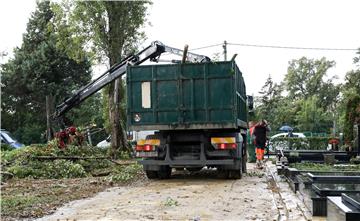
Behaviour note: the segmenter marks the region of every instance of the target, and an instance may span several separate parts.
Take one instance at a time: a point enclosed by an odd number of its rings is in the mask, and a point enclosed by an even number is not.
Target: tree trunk
[[[122,79],[117,79],[115,82],[111,83],[108,94],[109,110],[109,117],[111,129],[111,139],[112,157],[116,158],[117,153],[120,151],[126,151],[127,149],[124,131],[120,118],[120,103],[123,102],[123,96],[121,95],[122,89]],[[104,2],[107,10],[109,21],[109,28],[108,55],[111,66],[121,61],[122,57],[122,52],[124,41],[124,36],[121,35],[122,33],[121,21],[118,20],[122,17],[117,14],[122,11],[121,4],[120,2],[114,2],[110,1],[108,2]]]
[[[46,95],[46,116],[47,124],[46,137],[47,141],[49,141],[53,139],[53,133],[51,119],[51,115],[53,112],[54,100],[52,95]]]

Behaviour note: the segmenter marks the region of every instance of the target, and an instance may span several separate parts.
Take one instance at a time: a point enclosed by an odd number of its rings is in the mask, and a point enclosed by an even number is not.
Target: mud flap
[[[243,139],[242,146],[242,171],[243,173],[247,173],[247,150],[246,135],[242,135]]]

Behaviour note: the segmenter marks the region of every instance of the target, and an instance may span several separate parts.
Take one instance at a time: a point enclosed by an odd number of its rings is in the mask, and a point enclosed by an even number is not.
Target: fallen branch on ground
[[[117,161],[112,159],[108,157],[88,157],[70,156],[37,156],[32,158],[35,158],[33,159],[46,160],[55,160],[59,159],[74,160],[91,160],[95,159],[104,160],[102,159],[108,160],[115,164],[120,165],[127,165],[134,164],[137,162],[132,160],[121,161]]]
[[[136,161],[132,161],[134,160],[129,161],[131,160],[123,161],[119,161],[121,162],[114,160],[111,159],[109,160],[115,164],[120,165],[126,165],[135,164],[138,162]]]
[[[55,160],[59,159],[74,160],[79,160],[96,159],[107,159],[111,160],[107,157],[87,157],[71,156],[37,156],[32,158],[35,158],[33,159],[46,160]]]

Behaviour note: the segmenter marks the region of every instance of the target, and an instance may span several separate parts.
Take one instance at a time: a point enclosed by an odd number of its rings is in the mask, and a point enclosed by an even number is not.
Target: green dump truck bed
[[[246,91],[244,81],[241,73],[235,62],[217,62],[215,63],[196,63],[180,64],[158,65],[134,66],[128,68],[127,73],[127,122],[130,130],[173,130],[196,129],[220,129],[224,128],[231,129],[246,128],[247,117],[246,104]]]

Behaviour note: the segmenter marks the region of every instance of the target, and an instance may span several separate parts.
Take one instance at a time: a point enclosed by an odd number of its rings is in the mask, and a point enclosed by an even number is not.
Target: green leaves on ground
[[[131,180],[136,177],[142,169],[142,166],[138,164],[132,164],[134,165],[130,165],[124,168],[116,168],[112,174],[107,177],[106,178],[107,181],[114,182],[122,182]]]
[[[1,167],[2,171],[13,174],[14,177],[19,178],[49,178],[53,179],[72,178],[76,178],[101,175],[109,175],[109,180],[118,182],[119,181],[126,181],[134,179],[141,169],[137,164],[125,166],[115,164],[108,159],[108,149],[87,146],[87,147],[68,146],[65,150],[61,150],[55,146],[47,145],[33,145],[12,151],[1,151]],[[42,159],[43,156],[50,157],[54,157],[54,159]]]
[[[164,206],[168,207],[172,207],[179,206],[179,205],[178,201],[173,199],[174,198],[168,197],[167,197],[164,203]]]

